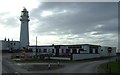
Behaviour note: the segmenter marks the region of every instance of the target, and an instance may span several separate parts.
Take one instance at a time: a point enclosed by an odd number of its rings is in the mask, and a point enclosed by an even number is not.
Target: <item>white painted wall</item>
[[[70,58],[60,57],[50,57],[50,59],[62,60],[72,60]]]
[[[10,45],[9,43],[10,48],[14,48],[12,49],[14,50],[20,49],[20,42],[18,41],[10,41]],[[11,45],[11,43],[12,43],[12,44]]]
[[[8,43],[7,41],[2,41],[2,50],[9,50]]]
[[[61,55],[65,53],[66,53],[66,49],[68,49],[68,46],[60,46],[59,53],[59,55]],[[63,48],[63,52],[62,54],[62,50]]]
[[[86,53],[89,53],[89,45],[82,45],[82,47],[85,51],[86,49]]]
[[[23,9],[22,13],[26,14],[24,15],[21,15],[21,20],[20,18],[21,24],[20,37],[20,44],[22,50],[24,46],[26,49],[29,45],[29,25],[28,27],[29,18],[28,11]],[[26,13],[26,12],[27,12],[28,13]]]
[[[109,54],[107,50],[109,48],[106,46],[102,46],[100,51],[100,55],[103,56],[109,56]],[[116,47],[112,47],[113,50],[112,51],[110,54],[110,56],[115,56],[116,54]]]
[[[3,41],[0,41],[2,43],[1,47],[2,49],[0,50],[10,50],[12,47],[12,50],[15,50],[20,49],[20,42],[18,41],[7,41],[1,40]],[[15,42],[15,46],[14,44]],[[12,44],[11,45],[11,43],[12,43]]]
[[[26,22],[22,23],[24,22],[21,22],[21,29],[20,36],[20,40],[21,50],[23,47],[27,47],[29,44],[29,36],[28,27],[28,23]]]
[[[71,60],[76,60],[87,59],[100,57],[100,55],[98,54],[73,54],[73,59]]]
[[[55,51],[54,47],[49,47],[45,46],[47,47],[38,46],[37,49],[39,50],[40,49],[42,54],[43,52],[44,54],[44,49],[47,49],[47,53],[52,53],[53,48],[54,49],[54,53],[56,53],[56,49]],[[28,47],[28,48],[33,50],[34,54],[36,51],[36,47],[35,46],[33,47]]]
[[[92,58],[103,57],[111,55],[109,56],[115,56],[116,54],[116,47],[112,47],[112,49],[113,49],[111,53],[109,54],[107,50],[109,48],[105,46],[101,46],[103,47],[99,48],[99,54],[84,54],[86,53],[80,54],[73,54],[73,60],[77,60],[86,59]],[[101,52],[101,50],[102,50],[102,51]]]

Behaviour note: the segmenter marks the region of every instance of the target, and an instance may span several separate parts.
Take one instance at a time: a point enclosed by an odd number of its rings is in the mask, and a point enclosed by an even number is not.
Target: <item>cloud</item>
[[[46,35],[51,35],[58,36],[61,41],[62,42],[58,41],[56,42],[63,43],[74,43],[82,43],[80,42],[92,43],[96,44],[96,43],[100,38],[102,42],[100,43],[104,42],[104,45],[109,39],[109,42],[113,42],[111,39],[112,35],[113,35],[117,37],[117,35],[118,29],[117,31],[118,23],[117,24],[118,9],[117,2],[80,2],[43,2],[40,6],[32,11],[31,10],[31,14],[30,14],[32,19],[37,19],[38,21],[36,26],[37,26],[33,31],[33,33],[39,35],[39,36]],[[41,14],[46,10],[48,15],[45,17],[41,16]],[[103,38],[109,36],[111,38]],[[74,37],[76,35],[79,37]],[[116,38],[113,40],[117,40],[117,38]],[[67,42],[63,42],[66,40],[67,40]],[[84,34],[87,33],[87,35]],[[111,35],[107,35],[110,34],[112,34]],[[70,35],[72,36],[67,36]],[[48,13],[49,11],[49,15]],[[62,37],[59,37],[60,36]]]
[[[11,17],[7,17],[9,18],[0,19],[0,25],[4,25],[6,27],[10,27],[10,28],[14,27],[18,27],[19,25],[19,20],[15,19],[17,18]]]
[[[47,2],[49,3],[41,3],[43,4],[39,7],[35,9],[31,12],[31,17],[34,17],[38,19],[41,24],[39,24],[36,30],[38,30],[39,34],[41,32],[46,32],[46,28],[47,30],[47,32],[52,31],[56,31],[56,29],[60,30],[57,32],[61,31],[65,31],[64,32],[68,33],[68,31],[71,31],[73,34],[77,33],[81,33],[91,30],[92,28],[98,24],[106,24],[106,27],[108,27],[109,21],[113,20],[113,25],[117,27],[117,23],[116,25],[117,20],[117,4],[115,3],[73,3],[75,2],[71,3],[63,3],[65,2],[61,3],[52,2],[54,3],[49,2],[51,3]],[[47,11],[57,13],[55,14],[54,14],[45,18],[40,16],[39,16],[42,11]],[[65,10],[69,12],[61,14],[55,15],[58,13],[62,11]],[[116,12],[114,12],[115,10]],[[40,17],[37,17],[38,16]]]
[[[98,44],[115,46],[117,45],[118,27],[118,7],[117,2],[44,2],[40,3],[35,1],[35,4],[37,3],[33,8],[29,8],[27,9],[31,11],[29,12],[30,16],[30,20],[29,24],[30,36],[31,44],[34,44],[35,40],[34,41],[34,36],[38,36],[39,38],[39,44],[54,44],[52,43],[59,44],[74,44],[85,43]],[[11,16],[11,12],[7,12],[5,13],[0,13],[0,18],[1,16],[0,23],[0,24],[6,27],[11,27],[11,28],[16,26],[19,27],[20,25],[19,16],[14,15],[12,14]],[[21,10],[19,10],[19,13],[20,13]],[[18,10],[16,11],[17,13],[18,11]]]

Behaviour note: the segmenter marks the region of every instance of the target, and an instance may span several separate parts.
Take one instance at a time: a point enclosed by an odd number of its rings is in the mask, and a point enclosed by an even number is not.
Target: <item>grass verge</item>
[[[97,61],[102,60],[109,59],[109,57],[103,57],[99,58],[87,59],[74,61],[68,60],[59,60],[51,59],[47,60],[49,59],[45,60],[34,60],[36,59],[28,60],[13,60],[17,63],[57,63],[59,61],[61,63],[77,63],[84,62]]]
[[[119,61],[115,61],[104,64],[101,64],[100,66],[106,73],[110,73],[116,75],[114,74],[118,75],[116,74],[120,75],[120,59]]]

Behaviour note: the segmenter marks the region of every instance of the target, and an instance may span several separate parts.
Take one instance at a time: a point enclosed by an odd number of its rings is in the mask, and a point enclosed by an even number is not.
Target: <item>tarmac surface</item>
[[[101,64],[109,62],[108,58],[107,60],[92,61],[79,63],[70,63],[72,64],[68,63],[70,64],[65,63],[67,64],[62,63],[66,66],[65,67],[58,69],[54,70],[50,70],[38,71],[26,71],[28,70],[19,66],[24,64],[17,64],[12,60],[10,58],[10,54],[3,54],[2,57],[3,61],[2,59],[2,73],[21,73],[18,75],[25,75],[23,74],[27,75],[26,74],[30,75],[34,74],[32,75],[39,75],[39,73],[98,73],[98,66]],[[118,57],[114,57],[114,58],[111,59],[114,60]],[[40,64],[35,64],[38,65]],[[28,65],[30,65],[29,63]]]

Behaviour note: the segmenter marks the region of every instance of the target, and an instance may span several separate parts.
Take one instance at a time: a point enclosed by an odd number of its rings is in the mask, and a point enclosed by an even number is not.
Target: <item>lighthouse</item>
[[[21,10],[21,14],[20,19],[21,23],[20,36],[20,48],[23,49],[28,47],[29,45],[29,23],[30,19],[29,21],[29,16],[28,12],[26,8],[23,8],[22,12]]]

